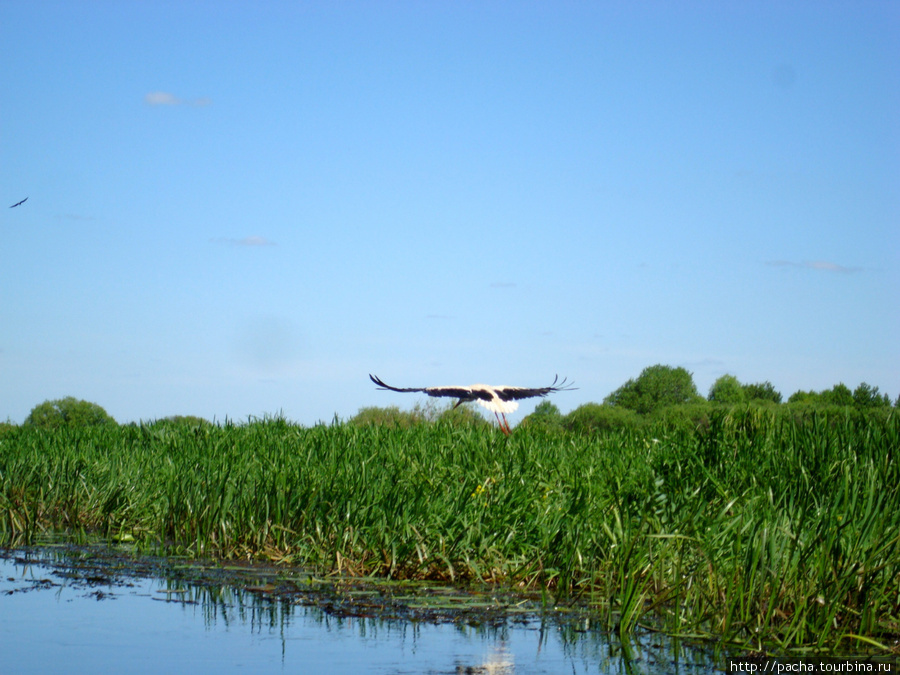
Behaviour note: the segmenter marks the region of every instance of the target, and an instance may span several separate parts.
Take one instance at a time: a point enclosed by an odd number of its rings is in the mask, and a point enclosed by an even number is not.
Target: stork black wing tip
[[[385,383],[378,377],[371,374],[369,376],[373,383],[375,383],[380,389],[396,391],[401,391],[396,388],[390,386]]]
[[[557,385],[558,375],[551,386],[552,389],[556,391],[561,391],[565,390],[568,391],[577,389],[577,387],[574,387],[574,382],[568,383],[567,381],[568,377],[564,377]]]

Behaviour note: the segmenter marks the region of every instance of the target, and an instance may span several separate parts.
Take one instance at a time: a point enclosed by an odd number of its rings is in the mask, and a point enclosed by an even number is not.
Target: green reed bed
[[[340,424],[302,428],[277,420],[225,426],[160,424],[46,431],[18,426],[0,438],[0,542],[27,541],[44,531],[99,532],[113,540],[135,541],[140,548],[199,556],[262,557],[346,574],[500,582],[545,590],[557,602],[569,597],[589,602],[608,625],[625,633],[641,623],[683,636],[715,636],[748,648],[805,650],[897,649],[900,628],[900,425],[896,416],[809,415],[797,420],[761,409],[718,410],[700,428],[660,426],[586,436],[524,427],[507,438],[495,430],[437,423],[398,429]]]

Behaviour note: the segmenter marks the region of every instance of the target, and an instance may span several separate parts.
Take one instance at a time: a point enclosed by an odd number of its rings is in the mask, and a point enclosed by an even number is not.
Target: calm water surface
[[[681,649],[676,652],[660,635],[645,635],[624,647],[605,633],[533,615],[498,621],[434,623],[393,618],[348,616],[329,607],[270,596],[248,587],[238,588],[226,584],[188,583],[169,574],[154,576],[145,569],[98,573],[64,566],[58,551],[0,551],[0,652],[3,672],[18,673],[156,673],[161,672],[221,673],[240,672],[330,673],[550,673],[705,674],[717,672],[715,659],[706,652]]]

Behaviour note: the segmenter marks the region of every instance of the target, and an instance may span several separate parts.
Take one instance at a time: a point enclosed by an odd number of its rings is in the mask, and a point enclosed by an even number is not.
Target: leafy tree
[[[811,405],[819,403],[822,397],[816,392],[811,390],[807,391],[798,390],[789,397],[787,402],[790,404],[804,404]]]
[[[712,402],[727,404],[735,404],[743,402],[747,396],[745,390],[735,375],[725,374],[716,380],[711,387],[708,396],[708,400]]]
[[[647,414],[666,406],[704,401],[698,393],[691,374],[684,368],[658,364],[644,369],[636,380],[629,380],[621,387],[604,399],[604,403],[629,409],[642,414]]]
[[[827,404],[842,406],[849,406],[854,404],[854,396],[850,389],[842,383],[839,383],[830,390],[825,390],[820,393],[820,402]]]
[[[559,423],[562,419],[562,414],[557,406],[551,401],[545,399],[534,407],[534,411],[524,419],[534,422],[549,423]]]
[[[789,398],[788,403],[801,403],[821,406],[825,405],[846,407],[853,406],[858,408],[891,407],[890,397],[886,394],[881,394],[878,387],[863,382],[852,392],[845,384],[839,383],[829,390],[824,390],[818,393],[812,391],[806,392],[798,391]],[[900,396],[898,401],[895,405],[900,404]]]
[[[767,381],[761,383],[747,384],[743,386],[746,400],[751,401],[760,400],[773,402],[779,405],[782,401],[782,395],[774,387],[771,382]]]
[[[863,381],[854,391],[852,395],[852,400],[855,405],[859,407],[890,407],[890,400],[887,394],[879,394],[879,389],[877,386],[873,387]]]
[[[28,425],[51,429],[66,426],[91,426],[109,424],[115,424],[115,421],[100,405],[71,397],[50,401],[46,401],[34,407],[24,423]]]
[[[558,418],[562,416],[559,409],[552,401],[545,399],[538,404],[531,415],[538,416]]]

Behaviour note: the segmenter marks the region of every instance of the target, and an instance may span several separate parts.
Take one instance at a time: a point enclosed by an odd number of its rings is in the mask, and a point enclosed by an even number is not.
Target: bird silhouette
[[[397,388],[388,385],[376,376],[370,374],[370,378],[380,389],[398,392],[421,392],[433,397],[449,397],[458,399],[454,408],[465,402],[474,401],[483,407],[494,412],[501,430],[508,436],[511,430],[505,414],[515,412],[518,407],[518,399],[537,397],[543,397],[552,392],[574,389],[571,384],[566,384],[566,378],[557,385],[558,377],[548,387],[529,388],[510,386],[495,386],[480,384],[465,386],[455,386],[412,388]]]

